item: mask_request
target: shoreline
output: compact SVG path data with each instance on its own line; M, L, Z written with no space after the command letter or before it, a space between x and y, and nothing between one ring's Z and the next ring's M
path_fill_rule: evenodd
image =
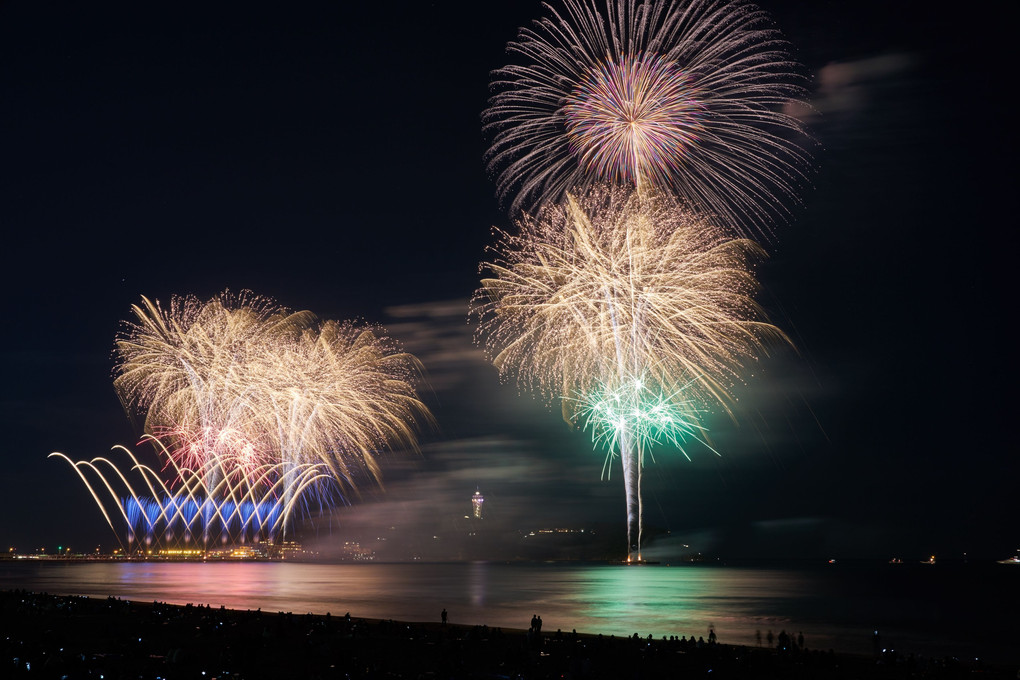
M879 654L868 656L800 649L793 643L786 649L749 647L691 640L604 636L596 633L533 631L439 622L406 622L324 614L215 609L201 604L182 605L7 590L0 593L0 666L17 669L13 677L95 677L168 678L423 678L552 678L593 679L625 677L661 678L710 674L714 678L778 679L923 678L972 678L975 672L993 680L1015 679L1018 669L948 658L938 659Z

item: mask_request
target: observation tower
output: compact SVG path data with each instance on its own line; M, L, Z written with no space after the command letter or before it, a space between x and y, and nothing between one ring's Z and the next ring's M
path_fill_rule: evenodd
M476 492L471 496L472 510L472 517L475 519L483 519L483 509L484 497L476 486Z

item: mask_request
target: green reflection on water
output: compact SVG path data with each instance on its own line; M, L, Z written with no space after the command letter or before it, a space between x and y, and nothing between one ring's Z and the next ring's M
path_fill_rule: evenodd
M593 569L582 572L583 587L577 588L569 598L584 618L592 622L592 629L610 631L616 634L666 635L707 634L708 626L714 623L712 600L721 597L722 579L720 570L695 567L674 568L647 566L622 566L614 569ZM655 622L656 631L648 629L649 622ZM723 613L717 612L716 619Z

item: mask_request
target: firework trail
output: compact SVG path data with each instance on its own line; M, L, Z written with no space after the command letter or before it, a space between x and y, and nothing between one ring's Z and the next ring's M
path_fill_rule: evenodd
M118 363L115 387L127 411L145 413L145 431L168 442L168 457L177 467L200 470L211 476L203 482L214 487L220 474L248 474L264 466L281 464L283 494L288 497L303 465L324 465L344 490L356 491L360 478L366 474L378 482L381 474L374 456L381 450L416 446L419 421L432 421L428 410L418 398L413 384L421 365L373 327L332 321L318 323L310 312L292 312L248 293L235 296L225 293L205 303L192 297L173 298L168 310L147 299L132 308L137 321L127 323L115 346ZM231 465L220 464L228 456Z
M125 541L120 546L130 555L134 549L179 547L200 541L205 548L217 544L277 541L294 515L316 500L322 505L322 491L335 481L329 468L322 464L301 464L286 480L282 464L258 466L245 471L228 455L215 456L198 468L179 467L157 439L145 437L153 442L174 469L179 481L176 490L166 484L155 470L143 464L127 449L121 446L113 447L127 455L132 465L125 474L110 458L101 457L76 462L59 452L49 454L67 461L77 473L120 542L119 526L123 527ZM290 494L284 494L284 484L291 484ZM219 479L215 485L208 484L208 479ZM137 478L134 484L130 480L133 472Z
M497 231L496 260L482 266L490 273L475 296L475 310L481 320L479 336L504 379L511 379L551 400L561 399L567 423L589 422L598 440L607 430L622 459L628 506L628 543L632 554L640 549L640 474L645 448L661 437L671 440L699 437L700 428L693 419L699 409L720 407L729 413L733 387L740 382L745 367L775 344L789 342L783 332L769 323L753 298L759 288L750 266L764 252L752 241L729 238L714 222L683 207L677 199L664 195L640 196L636 191L619 188L597 188L519 221L519 235ZM619 401L628 407L607 418L597 411Z
M565 0L562 13L546 4L547 16L522 29L507 49L524 63L505 66L494 73L492 97L482 123L493 140L487 159L501 198L516 214L598 183L611 182L670 191L700 211L721 216L744 234L761 233L774 218L786 214L784 204L803 180L808 157L798 143L805 138L799 122L782 109L802 96L796 66L786 53L786 46L763 11L740 0L606 0L604 12L594 0Z

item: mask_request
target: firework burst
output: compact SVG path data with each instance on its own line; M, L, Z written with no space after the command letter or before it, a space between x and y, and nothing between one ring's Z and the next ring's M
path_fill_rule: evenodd
M127 412L144 414L144 430L150 433L183 432L192 446L194 433L218 434L237 429L231 425L259 415L252 406L263 391L265 376L250 369L285 338L292 337L313 324L315 317L309 312L290 313L269 300L246 292L236 296L226 292L208 301L202 301L193 296L173 297L168 308L143 297L141 304L131 306L136 322L125 322L125 330L116 341L117 366L114 386ZM207 441L207 449L216 448ZM253 433L241 429L248 437Z
M596 189L519 221L519 235L498 231L497 260L482 267L493 275L484 279L474 301L481 320L479 336L503 377L563 404L564 418L572 424L587 420L596 436L620 449L628 498L628 537L632 553L640 548L640 473L645 446L663 437L675 442L702 431L696 420L699 410L721 407L729 413L733 387L742 380L743 369L775 344L789 342L783 332L768 322L753 297L759 288L750 266L763 252L753 241L730 238L712 221L685 208L668 195L643 195L619 187Z
M579 415L585 429L590 429L594 445L607 449L606 465L603 470L604 477L609 475L609 462L618 449L622 437L629 436L641 459L639 463L643 466L643 456L656 444L669 443L690 460L685 448L690 441L697 441L711 449L703 435L708 431L698 418L703 410L683 396L683 387L671 394L657 390L642 376L624 378L617 386L603 385L578 398L581 408Z
M224 294L204 303L192 297L173 299L168 310L147 299L133 307L136 319L117 340L118 374L113 382L128 412L144 412L146 432L168 440L168 456L177 465L216 475L238 469L245 474L267 464L282 464L283 475L307 465L325 465L344 489L355 491L362 475L381 480L375 456L381 450L416 446L417 423L432 418L412 387L421 367L414 357L401 351L375 327L329 321L318 323L310 312L291 312L264 298ZM206 464L228 457L231 466Z
M495 92L482 119L493 139L487 162L497 181L499 196L517 213L597 183L611 181L670 190L700 211L719 215L745 233L761 232L764 224L785 213L784 200L794 197L808 159L798 143L805 137L799 122L782 110L803 93L784 42L761 10L740 0L607 0L604 12L591 0L565 0L562 13L545 4L548 15L522 31L507 49L524 61L495 71L493 85Z
M565 205L544 208L535 218L526 217L518 223L519 235L497 230L496 261L482 265L492 276L484 279L473 306L481 318L479 335L504 378L514 376L523 385L550 398L589 393L609 376L641 376L669 392L683 384L685 397L703 405L728 407L746 362L755 360L775 342L787 342L786 336L768 321L754 298L759 287L750 267L765 254L753 241L729 238L714 222L687 209L670 196L644 197L620 188L596 188L580 198L569 197Z
M158 427L152 439L169 443L176 448L167 451L166 460L166 469L170 468L172 463L190 469L197 469L212 460L229 461L229 465L225 466L230 475L243 476L253 474L255 470L274 463L274 457L264 442L256 442L244 433L232 427L219 430L209 427L204 427L197 431L178 426L174 428Z

